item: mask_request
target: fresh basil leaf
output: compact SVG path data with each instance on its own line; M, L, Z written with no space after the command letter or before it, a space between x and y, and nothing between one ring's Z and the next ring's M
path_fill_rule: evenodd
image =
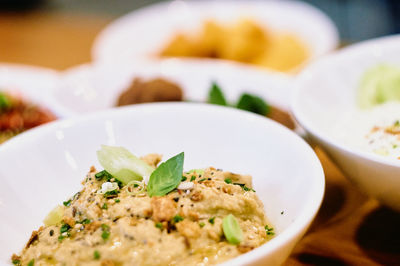
M242 94L238 102L236 108L248 111L265 116L266 115L270 112L270 106L261 98L257 96L246 93Z
M147 186L147 190L150 197L155 196L163 196L173 190L178 186L181 181L183 170L184 154L183 152L162 163L151 175Z
M212 86L209 92L208 99L208 103L213 104L225 106L228 106L227 102L223 93L221 89L218 85L218 84L214 82L213 81Z

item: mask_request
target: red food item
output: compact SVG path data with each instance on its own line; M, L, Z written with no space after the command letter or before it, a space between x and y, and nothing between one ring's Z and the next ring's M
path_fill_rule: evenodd
M7 103L6 105L0 106L0 134L3 136L0 136L0 143L9 137L26 130L40 125L54 120L56 119L55 115L49 111L45 109L27 102L22 99L12 96L8 94L2 93L2 98L6 97Z

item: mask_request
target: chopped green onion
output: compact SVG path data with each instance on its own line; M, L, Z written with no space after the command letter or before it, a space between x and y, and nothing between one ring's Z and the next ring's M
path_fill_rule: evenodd
M275 233L274 232L274 228L271 227L271 228L267 225L265 226L266 234L269 235L274 235Z
M78 223L82 224L87 224L91 223L91 220L86 218L86 219L83 220Z
M205 225L205 223L204 222L200 222L199 225L200 227L204 227Z
M102 209L103 209L107 210L108 208L107 204L105 203L104 203L101 208Z
M122 147L118 147L102 145L101 149L97 152L97 156L100 163L104 168L108 172L124 184L128 184L132 180L143 180L147 182L151 174L155 169L131 153L126 149Z
M211 217L213 218L209 218L208 222L211 224L214 224L215 220L215 217Z
M224 234L226 239L227 239L230 244L236 245L243 241L243 234L239 224L236 218L231 214L230 214L224 218L223 221L222 225Z
M187 180L187 177L184 176L181 178L181 182L183 182Z
M56 225L60 223L61 222L64 215L64 207L58 205L51 211L50 212L43 221L46 226Z
M159 222L155 224L155 228L156 227L160 229L163 229L163 227L162 223Z
M63 204L64 206L69 207L71 204L71 199L67 200L69 201L64 201Z
M173 217L173 222L176 223L177 223L184 220L184 218L179 215L177 215Z
M191 182L195 180L196 178L196 176L191 176L190 182L191 180Z
M101 256L98 250L95 250L93 254L93 256L95 260L99 260Z
M232 184L232 180L228 178L224 180L226 182L224 183L231 184Z
M65 233L63 232L68 232L71 228L71 226L67 224L63 224L60 229L60 234Z
M34 266L34 259L33 259L29 261L27 265L28 266Z
M193 169L187 172L188 174L195 173L200 174L204 174L204 169Z
M101 236L103 240L107 240L109 238L110 234L110 227L108 225L104 224L102 224L101 227L103 232L102 232Z

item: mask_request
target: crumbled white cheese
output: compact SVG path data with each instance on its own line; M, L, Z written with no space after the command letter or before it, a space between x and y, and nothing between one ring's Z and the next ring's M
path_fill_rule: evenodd
M117 183L115 182L105 182L102 184L102 188L99 190L98 191L99 194L105 194L107 192L112 191L119 188Z
M183 182L181 182L177 188L180 190L190 190L194 188L194 184L193 182L185 181Z

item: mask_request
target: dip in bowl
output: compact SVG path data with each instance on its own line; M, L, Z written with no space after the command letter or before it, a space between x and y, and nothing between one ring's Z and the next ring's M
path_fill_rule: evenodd
M40 227L43 219L54 206L61 204L81 187L80 182L88 171L88 166L93 165L101 171L102 167L98 164L95 152L101 144L126 147L135 154L143 155L156 152L167 158L184 151L186 155L185 169L202 168L213 166L236 173L250 174L253 178L253 186L264 206L264 210L269 222L274 228L275 236L264 244L229 261L229 265L260 264L269 264L274 265L283 263L296 243L306 231L320 206L324 190L324 177L320 163L311 148L300 138L282 126L263 117L237 110L201 104L175 103L139 105L110 110L69 120L61 121L24 133L0 147L0 160L4 163L0 171L0 177L4 180L0 195L3 203L0 208L1 222L0 232L7 241L4 245L2 241L0 254L2 262L10 262L10 255L22 249L32 231Z
M374 102L374 88L366 90L361 88L369 71L379 65L387 65L400 66L400 35L368 41L351 46L315 62L302 72L297 79L292 104L293 113L298 122L303 126L313 140L324 148L350 179L357 186L369 195L376 198L386 205L396 210L400 210L400 178L400 162L396 155L397 144L390 139L397 129L397 121L400 117L400 101L389 101L390 97L382 97L391 94L394 90L387 90ZM372 95L371 106L359 103ZM392 131L390 136L383 136L384 131ZM384 101L378 100L388 98Z

